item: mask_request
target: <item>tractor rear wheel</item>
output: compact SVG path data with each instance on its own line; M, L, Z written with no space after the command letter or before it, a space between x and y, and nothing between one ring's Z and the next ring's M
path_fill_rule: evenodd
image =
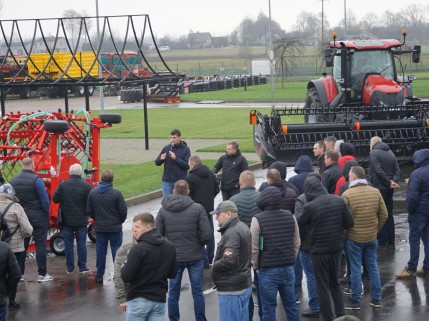
M306 114L304 118L305 123L309 123L328 122L330 118L328 114L322 112L324 109L320 99L320 97L315 87L308 89L304 110Z
M64 256L65 254L65 244L63 234L60 232L59 232L55 234L50 238L50 248L53 253L58 256Z
M46 131L52 133L63 133L67 131L69 129L69 125L67 121L61 120L46 120L43 124L45 132Z
M100 120L104 123L117 124L121 123L121 115L119 114L100 114L99 116Z

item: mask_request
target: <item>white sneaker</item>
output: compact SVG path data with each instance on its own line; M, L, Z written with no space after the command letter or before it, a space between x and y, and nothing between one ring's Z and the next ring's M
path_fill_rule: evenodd
M25 279L23 274L20 279L20 282L24 282Z
M53 279L53 277L48 274L47 274L44 276L39 275L38 278L38 283L46 282L54 280Z

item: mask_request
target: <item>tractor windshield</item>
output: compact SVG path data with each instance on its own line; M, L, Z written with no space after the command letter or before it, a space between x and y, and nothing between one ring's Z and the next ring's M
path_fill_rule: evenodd
M389 79L394 79L393 56L389 50L373 50L371 51L356 51L353 55L352 59L351 72L351 77L358 75L364 75L368 73L376 73L380 74Z

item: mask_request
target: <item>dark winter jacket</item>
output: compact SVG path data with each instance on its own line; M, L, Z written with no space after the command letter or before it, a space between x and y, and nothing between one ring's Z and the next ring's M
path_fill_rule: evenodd
M310 157L306 155L301 155L298 159L295 165L294 170L297 175L294 176L289 179L289 182L294 185L297 189L298 190L297 195L301 195L303 192L303 188L304 182L307 177L308 173L313 172L314 170Z
M349 184L349 174L351 167L355 166L359 166L359 163L355 160L350 160L346 162L341 166L340 164L342 175L338 180L336 184L335 195L337 195L341 196L344 191L348 188ZM343 185L344 187L345 188L341 189Z
M422 149L415 152L413 156L413 161L416 168L411 174L408 184L406 200L407 209L409 214L429 215L429 149Z
M304 226L299 226L299 231L301 242L300 250L305 251L310 251L310 238L308 225ZM297 220L297 222L303 213L304 205L307 203L306 198L304 193L297 198L295 205L295 211L294 215Z
M248 164L246 159L241 153L238 148L235 155L222 155L214 166L213 171L215 174L222 170L221 185L221 190L227 192L239 188L239 177L242 172L248 169Z
M42 179L31 170L22 170L22 172L15 176L10 182L15 190L16 196L19 200L21 205L24 209L32 226L35 228L48 228L49 222L49 213L50 207L49 198Z
M307 202L304 206L303 213L298 219L299 226L308 226L310 235L310 251L314 254L326 254L341 251L343 247L344 237L344 230L354 226L353 218L346 204L342 198L338 196L328 194L319 180L315 177L308 177L304 184L304 190Z
M295 251L295 232L298 233L296 222L291 212L286 210L282 209L281 196L279 189L270 186L262 192L257 201L258 206L263 211L255 216L260 228L259 238L263 237L263 246L259 248L258 268L267 268L281 266L289 266L294 264L297 251Z
M189 196L173 194L163 198L162 203L162 208L160 209L156 218L156 224L160 233L168 239L176 248L176 258L178 262L184 262L198 260L204 258L203 245L206 244L211 237L213 232L211 228L205 211L202 205L194 202Z
M235 216L223 223L219 230L222 236L218 244L214 261L212 268L212 276L213 282L218 291L230 292L233 291L240 291L248 288L252 284L251 271L251 236L249 228Z
M335 162L328 166L327 166L322 176L322 183L324 187L325 187L329 194L334 194L335 192L336 184L338 180L342 175L342 174L337 162Z
M18 283L21 277L21 271L19 267L18 263L13 252L6 243L0 241L0 306L6 305L7 301L6 296L7 298L7 292L8 284Z
M197 203L201 204L204 208L207 214L210 215L209 213L214 210L214 200L216 196L219 192L219 186L217 182L216 178L212 171L205 165L199 164L189 171L189 173L185 180L188 182L190 192L189 196Z
M256 189L257 188L251 186L241 188L240 193L233 196L229 199L237 205L239 219L248 226L250 227L251 222L252 218L255 214L260 212L260 209L257 207L256 202L260 194Z
M286 180L287 172L286 163L281 161L276 161L270 165L268 169L272 169L272 168L276 169L280 172L281 180L282 178L282 183L286 188L290 188L294 190L297 194L299 193L297 187L291 183L287 181ZM260 192L261 192L266 188L269 186L267 182L263 182L260 186L258 190Z
M121 192L113 188L111 183L100 182L100 186L95 189L91 190L88 196L87 207L87 214L95 220L96 230L99 232L118 232L122 230L122 223L127 219L127 208L124 197Z
M60 203L61 213L62 211L63 226L80 227L88 225L88 217L86 209L87 201L89 193L91 190L91 186L82 178L78 175L71 175L69 179L62 181L58 186L52 196L52 200L56 203Z
M169 144L164 147L156 159L154 163L158 166L164 165L164 170L162 178L162 182L170 182L174 183L181 179L185 179L189 168L188 164L191 154L190 150L185 141L181 140L179 144L175 145ZM170 150L176 154L176 158L174 161L169 155ZM166 152L166 158L163 160L161 160L161 155Z
M156 228L143 234L139 239L137 244L131 248L127 260L121 270L121 276L124 282L129 283L127 294L128 301L141 297L151 301L166 303L166 294L168 290L168 278L174 278L177 273L176 251L174 246L163 237Z
M319 173L321 176L326 168L324 156L324 154L322 154L322 155L318 157L317 162L319 169Z
M397 183L399 182L401 173L396 157L387 144L382 142L379 142L374 145L369 158L370 171L368 181L372 183L375 188L382 189L390 189L391 181L392 180Z

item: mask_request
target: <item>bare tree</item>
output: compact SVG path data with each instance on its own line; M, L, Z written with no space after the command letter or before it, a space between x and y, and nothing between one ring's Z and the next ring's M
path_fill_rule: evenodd
M312 37L316 36L316 34L321 28L321 17L320 17L316 14L310 12L304 11L302 11L298 16L296 19L295 29L301 33L303 37Z
M287 74L293 71L299 62L299 58L304 54L304 48L302 42L296 38L283 38L278 40L273 43L275 58L276 56L276 62L277 68L280 68L281 80L281 85L284 89L284 84Z
M369 12L362 18L360 22L362 32L363 31L372 32L373 28L378 24L378 17L375 13L371 12Z
M73 9L68 9L63 12L63 18L63 22L66 30L71 33L72 47L75 48L75 41L81 27L82 17L86 17L88 16L87 12L83 10L80 12ZM89 32L93 25L93 21L89 19L86 19L86 27ZM79 36L79 38L83 36L86 40L86 32L82 29L82 33ZM84 27L82 24L82 28Z
M412 4L408 6L403 10L402 11L402 15L401 15L403 20L407 25L409 28L414 30L414 32L418 33L420 42L422 39L422 27L426 20L426 16L427 12L426 7L424 7L420 5L414 4Z

